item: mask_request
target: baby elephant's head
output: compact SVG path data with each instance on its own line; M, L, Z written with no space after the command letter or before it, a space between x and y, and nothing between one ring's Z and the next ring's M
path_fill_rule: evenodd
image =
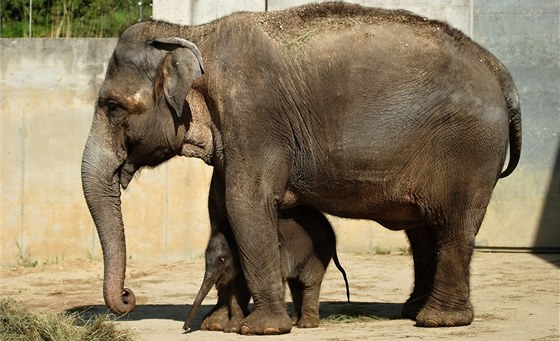
M213 232L211 236L205 252L205 275L201 286L189 313L188 317L183 327L185 331L190 330L189 325L196 313L196 312L212 287L215 285L219 291L228 292L237 276L240 275L240 269L236 245L232 233Z
M227 235L221 232L212 234L205 252L205 265L206 267L204 281L208 281L210 285L216 285L217 288L224 287L229 287L239 273L239 261L237 255L236 245L232 235Z

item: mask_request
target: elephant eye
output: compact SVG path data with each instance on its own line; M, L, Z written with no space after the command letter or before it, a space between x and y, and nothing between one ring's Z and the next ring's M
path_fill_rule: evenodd
M109 101L108 101L106 106L107 108L108 113L113 116L117 114L118 114L119 111L124 110L123 106L119 103L111 100Z
M119 108L119 107L118 103L117 103L113 101L109 101L107 104L107 110L110 112L112 112Z
M224 263L225 262L225 258L223 257L221 257L218 259L220 263Z
M114 123L118 124L122 123L122 120L127 116L127 112L125 108L118 102L111 100L109 100L106 104L106 108L108 116L111 118Z

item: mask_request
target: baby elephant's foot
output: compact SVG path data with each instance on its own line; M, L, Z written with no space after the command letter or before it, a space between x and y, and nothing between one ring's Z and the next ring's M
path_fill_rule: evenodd
M297 325L297 323L299 319L299 315L295 313L291 316L292 324L293 325Z
M209 331L223 331L224 329L224 324L223 324L219 322L203 322L200 329L202 330Z
M230 319L229 321L223 330L224 332L229 333L239 333L240 331L241 319Z
M227 309L220 309L211 313L211 314L204 318L200 328L201 330L212 331L223 331L228 324L228 313Z

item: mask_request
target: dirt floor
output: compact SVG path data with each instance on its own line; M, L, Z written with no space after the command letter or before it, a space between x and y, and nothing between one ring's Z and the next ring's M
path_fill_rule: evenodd
M471 266L472 298L476 316L472 326L440 329L429 329L414 327L414 321L400 318L402 304L409 294L413 279L411 255L366 255L340 254L339 258L348 275L351 292L351 303L346 302L344 284L341 275L331 263L322 287L320 312L322 319L320 327L315 329L293 328L291 334L266 338L272 340L387 340L404 338L433 340L437 339L456 340L559 340L560 300L560 255L535 255L519 253L486 253L476 252ZM142 264L134 261L128 266L126 285L136 293L138 306L131 315L118 321L124 328L132 329L139 340L248 340L243 336L198 330L202 317L216 301L215 291L207 297L197 319L192 324L194 331L182 335L181 327L200 284L203 273L203 259L193 261L164 264ZM65 261L61 264L28 268L24 267L0 269L0 294L17 300L34 308L44 308L56 311L78 311L87 316L107 312L102 296L102 262L82 261Z

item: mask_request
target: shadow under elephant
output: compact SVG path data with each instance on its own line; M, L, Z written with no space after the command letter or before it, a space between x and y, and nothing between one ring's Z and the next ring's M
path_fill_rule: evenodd
M331 322L336 323L355 322L363 319L384 320L388 320L403 319L401 315L402 303L362 302L344 302L322 301L319 310L321 323ZM190 304L180 305L158 304L146 304L142 305L138 305L135 310L127 315L120 317L114 317L118 321L138 321L148 319L172 320L180 322L184 322L190 309ZM79 315L82 320L87 321L99 315L108 314L112 314L105 305L87 305L85 306L77 306L66 310L66 313L74 313ZM197 316L193 320L191 326L193 331L199 330L201 324L204 316L212 309L213 304L209 304L200 306ZM291 302L286 304L288 313L293 312L293 305ZM250 304L248 309L252 310L252 304Z

